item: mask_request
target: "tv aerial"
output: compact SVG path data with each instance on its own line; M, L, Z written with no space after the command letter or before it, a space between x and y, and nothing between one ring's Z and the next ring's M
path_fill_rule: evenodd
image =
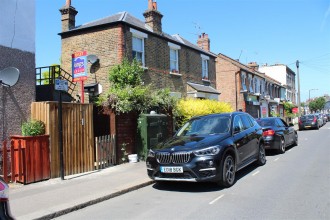
M17 68L13 67L9 67L0 71L0 84L9 87L14 86L17 82L19 78L20 72Z

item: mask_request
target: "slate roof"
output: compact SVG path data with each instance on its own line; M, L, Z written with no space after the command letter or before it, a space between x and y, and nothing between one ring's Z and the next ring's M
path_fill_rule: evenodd
M77 31L95 28L101 26L111 25L122 22L130 25L133 27L137 28L146 33L151 33L155 34L152 29L149 25L145 24L145 22L138 19L127 12L120 12L118 13L110 16L97 20L86 23L76 27L68 31L60 33L60 35L63 35L67 33L72 33ZM196 50L213 57L217 57L217 55L213 53L204 50L200 48L196 45L181 37L179 34L171 35L163 32L161 35L157 34L157 35L170 41L173 43L183 46L189 47L195 50Z
M187 82L187 84L197 91L200 92L202 92L214 94L219 94L221 93L217 91L217 90L210 86L207 86L199 84Z

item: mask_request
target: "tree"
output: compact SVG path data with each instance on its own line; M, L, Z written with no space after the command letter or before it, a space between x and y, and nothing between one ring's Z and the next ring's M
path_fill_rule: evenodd
M310 111L316 112L321 110L324 109L324 108L326 101L324 97L320 97L314 100L309 103L309 107Z
M41 81L43 85L47 85L50 84L49 80L52 79L53 73L55 78L56 78L59 76L59 72L60 72L58 67L56 67L60 65L56 64L52 64L49 69L49 72L48 70L43 72L42 73L42 77Z
M111 109L119 113L126 113L134 111L140 113L147 112L151 110L156 110L166 112L171 109L176 105L176 98L172 97L169 89L153 89L151 85L143 86L141 77L145 70L140 65L140 63L135 60L131 63L125 58L122 63L111 68L109 72L109 79L111 83L111 88L103 95L99 97L96 103L106 108Z

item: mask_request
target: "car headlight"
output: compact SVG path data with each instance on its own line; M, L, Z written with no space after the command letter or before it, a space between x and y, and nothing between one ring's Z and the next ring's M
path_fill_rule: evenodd
M218 154L220 150L219 147L220 146L211 146L213 147L209 147L204 149L194 151L194 154L197 156L210 156Z
M148 157L155 157L155 152L150 149L148 152Z

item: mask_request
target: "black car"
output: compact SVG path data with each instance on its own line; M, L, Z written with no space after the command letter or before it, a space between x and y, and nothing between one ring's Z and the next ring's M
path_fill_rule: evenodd
M10 220L14 219L14 218L11 213L10 209L8 196L9 192L9 187L2 177L0 175L0 220Z
M312 128L318 129L322 126L323 122L322 121L324 120L322 120L315 115L313 114L308 114L310 115L305 115L300 117L298 122L299 128L299 130L310 129L314 129Z
M287 146L296 145L298 144L298 134L296 130L294 128L293 124L288 125L284 120L278 117L266 117L268 118L263 118L257 119L258 124L262 127L263 131L263 135L264 139L265 149L275 149L280 153L284 153Z
M150 149L146 160L147 172L150 178L156 181L178 181L201 182L205 181L216 182L223 186L228 187L232 186L235 182L235 175L237 171L254 162L260 165L264 165L266 161L265 151L262 136L262 130L253 117L246 113L242 112L232 112L234 113L214 114L192 118L179 130L173 138L161 144L157 145L155 149Z

